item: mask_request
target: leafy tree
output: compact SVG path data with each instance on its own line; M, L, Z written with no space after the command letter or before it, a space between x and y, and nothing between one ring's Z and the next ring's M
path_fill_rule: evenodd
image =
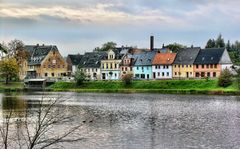
M127 85L131 85L132 84L133 76L132 74L127 74L123 76L122 79L123 83L127 86Z
M7 54L7 49L4 45L0 43L0 52Z
M117 44L114 42L106 42L108 43L104 43L101 48L97 47L96 46L95 51L108 51L108 50L116 48Z
M15 39L15 40L10 41L8 44L8 56L9 58L12 57L16 59L19 66L22 64L23 60L27 59L30 56L28 51L25 48L24 43L20 40Z
M83 83L86 79L87 76L86 75L81 68L78 68L76 72L75 73L74 80L75 78L76 83L78 86L83 84Z
M17 62L15 58L7 58L9 59L4 59L1 61L0 62L0 76L5 79L5 83L8 84L10 79L15 78L18 76L19 68Z
M226 48L229 52L231 49L231 45L229 39L226 45Z
M175 43L171 44L170 44L164 47L168 48L174 52L178 52L179 50L180 49L185 48L187 47L181 44Z
M226 87L232 84L233 80L232 79L232 75L230 71L226 68L227 69L224 69L218 79L218 85L221 87Z
M236 76L238 89L240 89L240 68L236 69L235 70L237 74Z

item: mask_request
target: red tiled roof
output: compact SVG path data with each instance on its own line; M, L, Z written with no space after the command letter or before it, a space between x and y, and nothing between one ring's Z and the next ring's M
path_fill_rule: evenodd
M173 63L176 56L176 53L157 53L155 56L152 64L155 65L160 64L167 65L168 64L169 65Z

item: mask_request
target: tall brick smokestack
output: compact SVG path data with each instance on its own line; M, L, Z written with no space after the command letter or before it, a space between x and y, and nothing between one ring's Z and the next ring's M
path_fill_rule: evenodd
M150 50L153 51L154 47L154 36L150 36Z

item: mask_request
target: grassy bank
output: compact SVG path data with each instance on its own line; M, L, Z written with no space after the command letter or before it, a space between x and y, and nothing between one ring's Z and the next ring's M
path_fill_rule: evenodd
M24 85L23 82L10 82L10 83L6 85L4 82L0 82L0 91L22 91L24 89Z
M121 81L100 81L86 82L82 85L81 86L77 86L73 83L67 82L58 82L49 87L50 90L57 91L63 91L84 92L108 92L131 93L161 93L184 94L226 94L239 95L240 93L238 92L236 83L234 83L230 86L225 88L219 87L217 84L217 80L207 80L209 81L203 80L159 80L155 81L133 81L133 83L132 84L128 86L124 85Z

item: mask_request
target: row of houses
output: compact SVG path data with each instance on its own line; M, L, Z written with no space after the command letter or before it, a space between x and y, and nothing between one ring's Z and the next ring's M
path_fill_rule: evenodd
M113 49L106 52L95 52L87 53L83 55L69 55L67 59L68 63L72 65L71 72L74 74L76 67L80 67L86 74L91 80L117 80L121 79L124 75L128 74L132 74L135 79L157 79L192 78L201 78L208 77L212 78L217 77L221 74L222 70L226 68L231 70L232 66L232 63L227 51L225 48L214 48L208 49L194 48L190 48L180 49L177 53L173 53L169 50L164 48L160 49L144 50L138 49L124 48L119 48Z
M132 74L135 79L166 79L199 78L209 77L212 78L218 77L221 73L223 69L227 68L231 70L232 63L227 51L225 48L219 48L203 49L196 47L181 49L176 53L172 53L170 49L166 48L156 49L153 45L153 37L151 37L150 45L150 49L141 49L129 47L122 47L111 49L108 51L98 51L88 52L82 55L78 54L72 55L68 55L66 59L61 55L57 47L58 46L44 45L28 45L24 48L29 52L29 58L23 61L20 70L20 79L37 78L50 78L57 79L70 78L75 75L75 73L78 68L82 69L90 80L118 80L127 74Z

